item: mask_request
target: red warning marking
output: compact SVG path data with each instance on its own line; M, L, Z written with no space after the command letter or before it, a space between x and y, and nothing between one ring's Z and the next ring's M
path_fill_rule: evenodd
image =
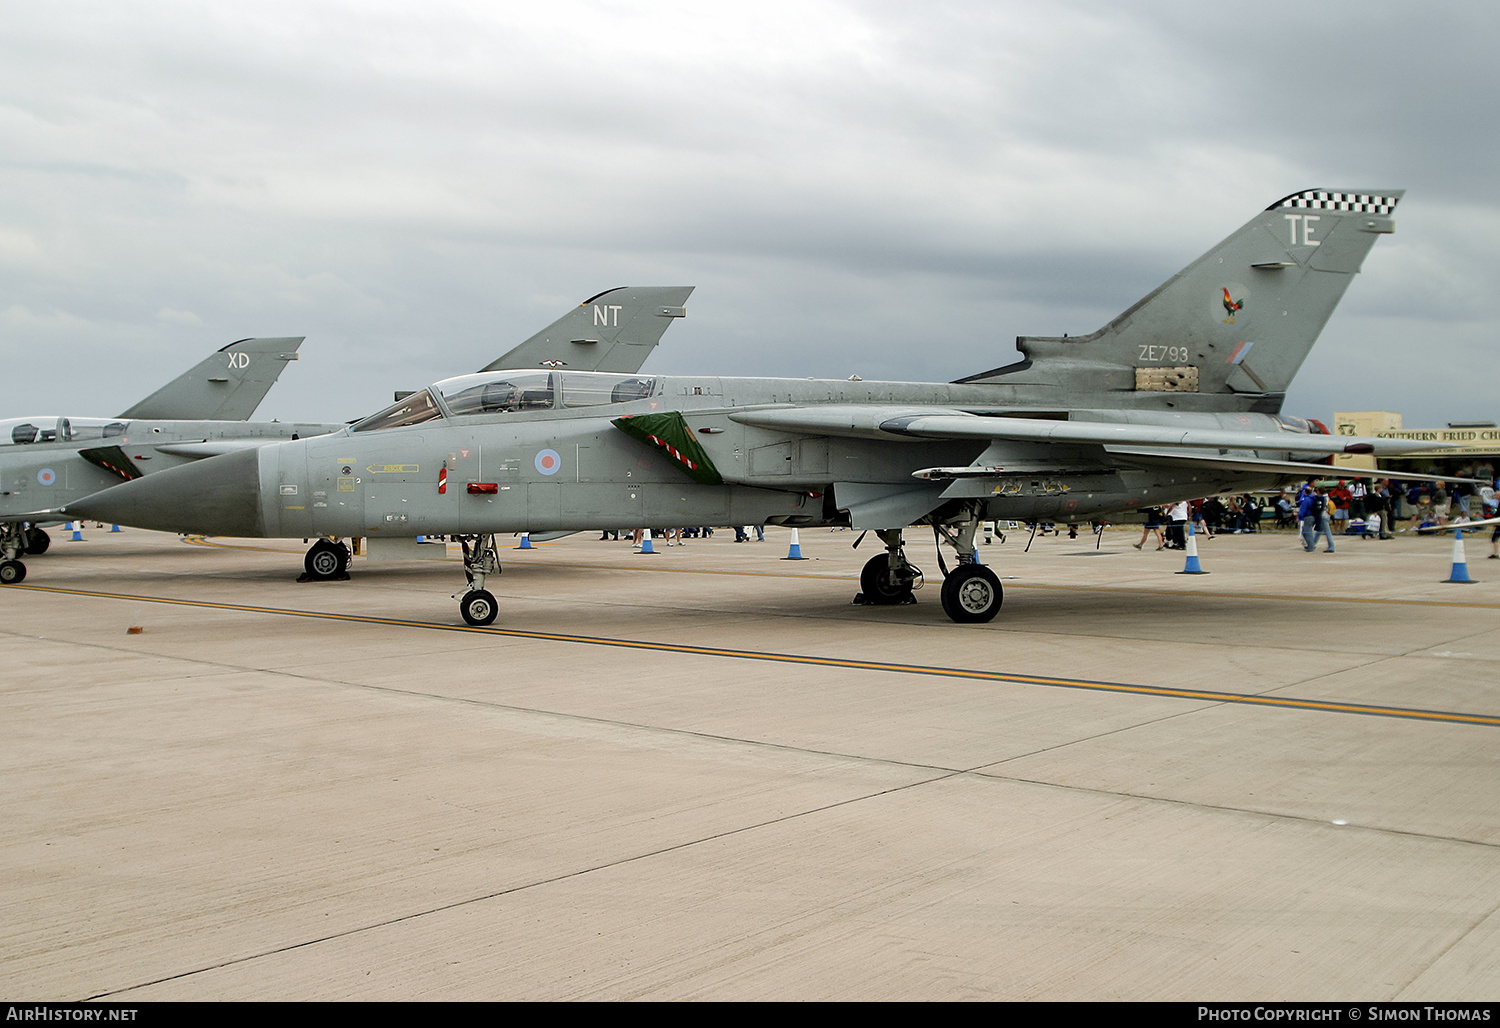
M650 441L667 452L675 459L691 470L697 470L698 466L670 444L656 436L648 434Z

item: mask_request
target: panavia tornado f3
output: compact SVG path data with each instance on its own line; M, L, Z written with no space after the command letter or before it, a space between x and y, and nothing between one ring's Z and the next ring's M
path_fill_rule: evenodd
M1390 232L1401 191L1304 190L1281 199L1102 329L1084 337L1020 337L1021 361L947 384L795 379L685 377L547 369L495 370L441 381L335 434L230 454L123 484L66 506L67 513L161 530L248 537L321 537L307 556L308 571L344 537L447 535L462 542L467 586L459 610L472 626L492 623L498 607L484 582L500 571L495 534L648 526L734 525L843 526L876 532L886 546L863 567L865 599L882 605L909 602L918 573L904 555L903 532L927 524L957 556L940 589L943 609L956 622L989 622L1002 606L1001 581L975 558L975 531L984 519L1077 520L1220 492L1260 489L1326 472L1329 454L1414 452L1426 443L1330 435L1317 423L1280 416L1284 392L1377 237Z

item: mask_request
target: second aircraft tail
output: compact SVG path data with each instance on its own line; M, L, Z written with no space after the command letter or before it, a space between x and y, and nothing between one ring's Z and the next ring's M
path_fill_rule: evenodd
M581 371L599 371L630 374L637 372L675 318L685 317L684 305L694 287L620 287L595 295L481 370L486 371L543 366Z
M239 340L220 349L194 367L122 413L120 418L172 420L246 420L252 415L289 362L297 359L297 350L305 337L266 337Z

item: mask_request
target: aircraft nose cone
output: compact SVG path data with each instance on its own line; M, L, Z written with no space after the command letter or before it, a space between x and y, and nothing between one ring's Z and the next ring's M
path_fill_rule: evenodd
M62 510L72 516L154 530L188 533L248 537L263 536L264 530L260 507L259 451L253 449L210 458L148 475L107 489L67 504Z

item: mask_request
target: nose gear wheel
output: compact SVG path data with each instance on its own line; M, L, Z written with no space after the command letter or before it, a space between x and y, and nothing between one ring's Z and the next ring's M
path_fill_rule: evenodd
M496 620L498 611L495 597L486 590L478 589L466 593L460 601L461 614L467 624L477 627L488 626Z

